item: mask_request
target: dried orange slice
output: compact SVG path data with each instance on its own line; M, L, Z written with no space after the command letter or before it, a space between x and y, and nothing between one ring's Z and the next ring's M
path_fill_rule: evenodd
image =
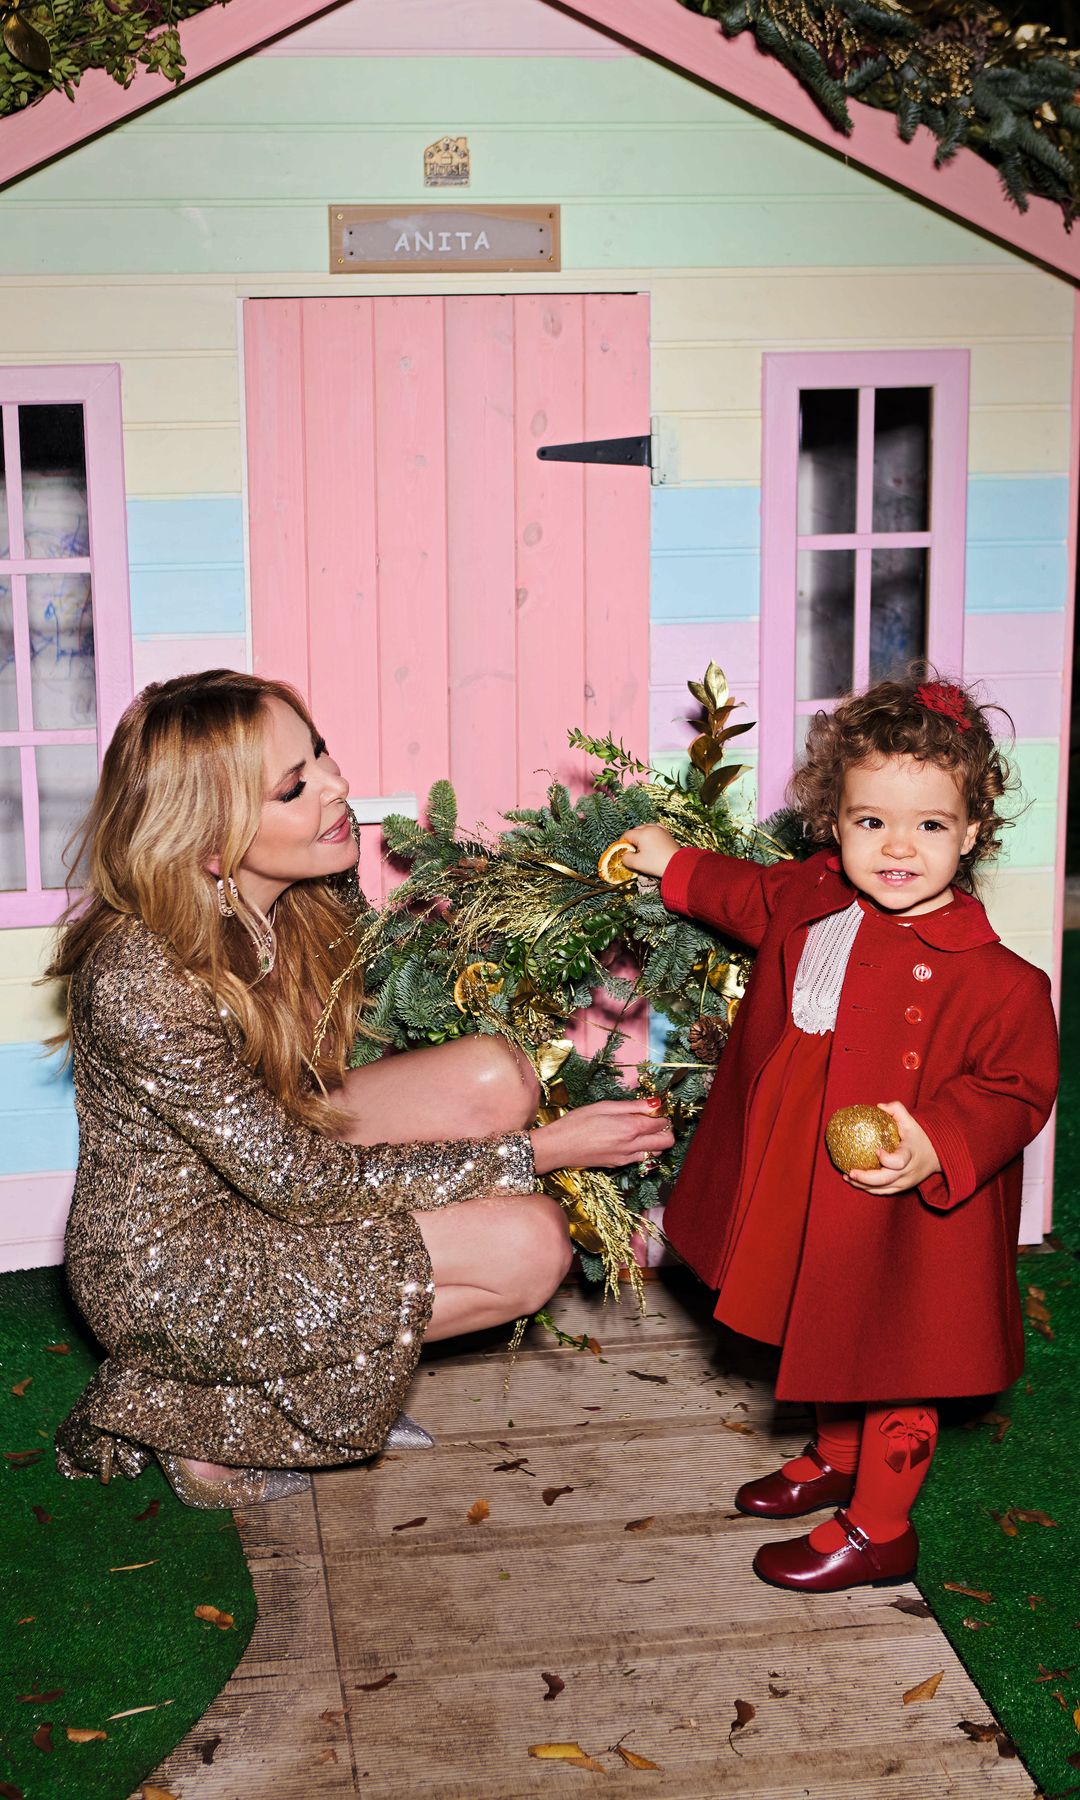
M492 962L478 961L468 965L456 980L453 992L454 1003L461 1013L469 1012L471 1003L483 992L493 996L502 990L503 982L498 965Z
M634 849L633 845L625 840L617 840L605 848L598 861L597 870L600 879L612 885L617 885L634 879L633 874L622 859L621 852Z

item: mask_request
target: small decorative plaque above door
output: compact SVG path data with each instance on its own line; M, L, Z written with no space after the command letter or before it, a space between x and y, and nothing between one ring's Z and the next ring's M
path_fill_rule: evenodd
M423 155L425 187L467 187L470 182L470 152L467 136L445 136L425 148Z
M412 208L399 206L330 206L330 273L345 274L411 271L419 274L449 271L556 271L560 270L559 213L558 206L514 206L444 205Z

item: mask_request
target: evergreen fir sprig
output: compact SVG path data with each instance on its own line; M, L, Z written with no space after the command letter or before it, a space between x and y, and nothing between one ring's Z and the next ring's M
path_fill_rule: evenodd
M852 97L895 114L900 138L910 142L921 125L937 138L935 161L945 163L964 145L994 164L1009 198L1022 211L1034 193L1060 205L1068 228L1080 207L1080 119L1076 102L1080 52L1053 38L1045 24L1019 24L985 0L771 0L681 0L689 9L715 19L729 37L751 29L761 49L779 60L797 76L838 131L849 133L853 126L848 102Z
M0 117L26 107L59 89L73 100L81 78L89 69L101 69L122 87L129 87L139 67L160 74L177 85L182 81L185 67L178 27L185 20L213 5L227 4L227 0L34 0L32 0L16 11L0 3L0 10L5 16L4 42L0 50ZM11 18L24 22L35 39L47 47L43 58L24 62L26 51L17 32L6 29Z

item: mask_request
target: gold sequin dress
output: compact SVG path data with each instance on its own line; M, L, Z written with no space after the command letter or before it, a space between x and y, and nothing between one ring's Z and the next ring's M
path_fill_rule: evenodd
M72 1047L81 1150L66 1243L67 1276L74 1299L109 1354L57 1435L63 1472L139 1472L150 1447L238 1466L304 1466L354 1461L377 1452L404 1400L433 1305L431 1262L410 1209L429 1210L492 1191L529 1192L538 1186L528 1136L367 1148L343 1143L294 1121L237 1053L228 1026L204 988L174 966L160 941L141 922L129 921L100 943L71 981Z

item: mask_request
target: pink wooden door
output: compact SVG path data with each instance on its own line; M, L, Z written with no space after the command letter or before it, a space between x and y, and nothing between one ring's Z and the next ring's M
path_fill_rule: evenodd
M581 790L584 760L567 749L567 728L613 733L643 755L648 743L648 547L650 495L647 469L540 461L538 445L641 434L648 430L648 300L644 295L497 296L251 300L244 309L254 669L298 685L349 778L364 827L361 884L377 901L397 878L383 863L378 818L423 802L433 780L449 775L458 792L462 825L497 827L503 809L541 801L552 774Z
M380 867L379 806L402 794L422 803L432 780L449 775L458 790L463 824L496 827L503 808L540 801L552 773L580 787L583 761L565 745L568 726L614 732L643 752L647 744L649 484L647 470L540 461L539 444L641 433L649 428L647 297L557 295L252 301L244 308L254 669L292 680L304 693L373 824L365 834L363 881L375 899L395 877Z

